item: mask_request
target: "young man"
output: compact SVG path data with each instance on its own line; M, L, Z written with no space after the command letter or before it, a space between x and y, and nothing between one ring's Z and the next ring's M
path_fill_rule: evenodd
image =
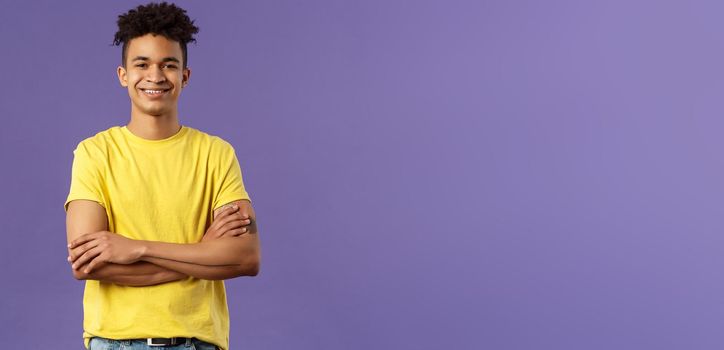
M183 9L164 2L140 6L119 17L114 43L122 46L122 64L117 70L120 84L127 89L131 100L131 117L128 125L112 127L80 142L74 151L70 190L65 205L67 216L68 260L75 278L85 280L83 337L86 348L112 348L155 349L163 348L229 349L229 317L223 280L240 276L256 276L259 270L260 252L255 214L243 184L241 172L233 147L224 140L179 123L177 107L181 91L188 84L191 71L187 65L187 44L198 31Z

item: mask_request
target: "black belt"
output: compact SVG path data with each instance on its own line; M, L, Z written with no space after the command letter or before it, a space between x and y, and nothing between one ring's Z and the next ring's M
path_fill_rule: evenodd
M190 338L175 337L173 338L142 338L136 340L146 341L148 346L172 346L176 345L183 344Z

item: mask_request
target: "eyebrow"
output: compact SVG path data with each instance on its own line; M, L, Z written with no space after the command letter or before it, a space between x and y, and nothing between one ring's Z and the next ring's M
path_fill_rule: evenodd
M167 62L172 61L177 63L181 63L180 62L177 58L173 57L166 57L162 59L162 62ZM144 61L148 61L149 59L148 57L142 56L137 56L131 60L134 62L138 60Z

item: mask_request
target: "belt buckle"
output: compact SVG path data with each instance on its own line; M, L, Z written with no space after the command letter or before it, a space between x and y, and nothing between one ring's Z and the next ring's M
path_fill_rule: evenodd
M147 338L147 345L150 346L166 346L170 344L164 343L154 343L153 340L156 339L161 339L159 338ZM171 342L171 344L175 343L176 338L169 338L169 339Z

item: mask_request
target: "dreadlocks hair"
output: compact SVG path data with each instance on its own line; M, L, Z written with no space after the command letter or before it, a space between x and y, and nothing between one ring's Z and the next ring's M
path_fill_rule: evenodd
M193 37L194 34L198 33L199 29L187 15L185 10L179 7L174 4L170 4L164 1L160 3L150 3L142 5L130 10L126 13L118 16L118 30L115 34L113 45L117 46L122 44L122 66L126 68L126 61L127 47L132 39L151 33L155 35L161 35L170 40L179 42L183 53L183 68L187 68L187 43L196 41Z

